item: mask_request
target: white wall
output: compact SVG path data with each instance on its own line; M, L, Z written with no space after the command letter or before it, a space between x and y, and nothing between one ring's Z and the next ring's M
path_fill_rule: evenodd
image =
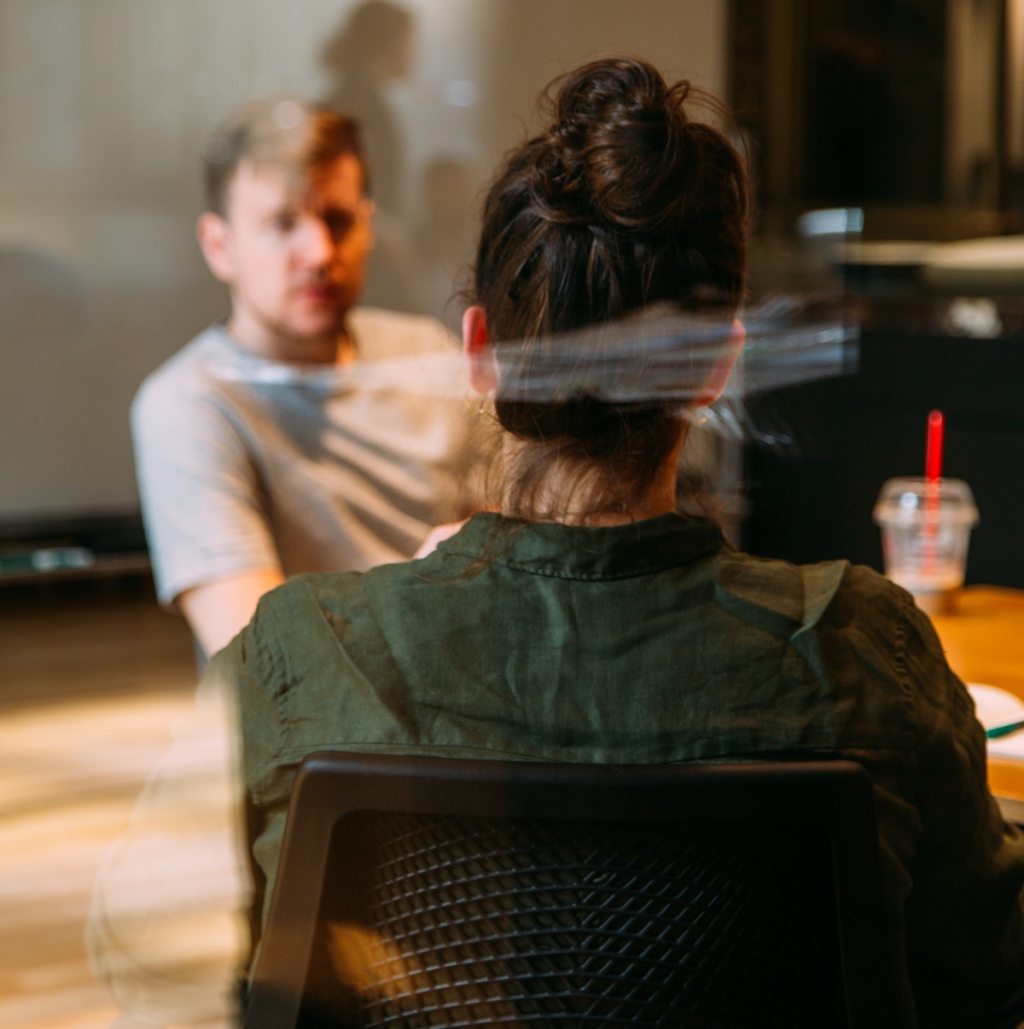
M200 202L198 154L214 123L236 102L255 95L286 91L319 95L327 86L316 56L327 35L353 3L332 0L0 0L0 439L0 517L131 509L136 503L127 426L127 407L140 378L224 310L224 296L204 270L192 235ZM414 211L421 168L438 154L451 154L467 161L481 180L500 151L518 138L540 87L557 74L595 53L631 48L715 91L724 86L726 0L405 0L418 19L416 67L412 79L393 89L394 109L407 134L406 199Z

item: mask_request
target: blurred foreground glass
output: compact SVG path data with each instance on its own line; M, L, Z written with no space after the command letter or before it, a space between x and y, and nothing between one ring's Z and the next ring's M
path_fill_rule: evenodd
M978 521L978 512L970 487L961 480L945 478L937 479L907 477L890 479L883 486L874 509L874 520L881 526L885 573L887 577L913 594L919 606L929 614L953 610L964 579L970 530Z

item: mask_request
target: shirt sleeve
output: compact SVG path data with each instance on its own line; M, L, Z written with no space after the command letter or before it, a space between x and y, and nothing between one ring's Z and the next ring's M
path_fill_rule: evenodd
M284 761L282 755L288 735L288 717L283 708L287 694L288 675L273 646L278 630L267 597L284 595L296 585L294 580L262 599L251 622L212 660L205 677L218 683L218 690L233 693L238 719L241 784L240 798L252 886L249 923L251 956L255 956L282 846L289 798L295 773L294 765Z
M269 524L266 499L251 453L222 401L198 391L174 388L173 380L150 379L140 390L132 406L131 421L139 491L159 600L168 605L183 591L245 571L281 567Z
M908 960L922 1026L979 1028L1012 1026L1024 1016L1024 832L1006 823L987 787L986 740L966 688L948 666L931 622L909 602L905 646L906 685L914 704L916 740L915 799L922 825L906 910Z

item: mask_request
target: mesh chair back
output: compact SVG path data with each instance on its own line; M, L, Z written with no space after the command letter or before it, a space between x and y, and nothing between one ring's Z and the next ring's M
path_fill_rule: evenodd
M579 1026L810 1027L898 1025L881 938L871 788L863 769L849 763L721 766L610 767L514 764L332 754L308 758L297 781L272 909L254 978L245 1026Z

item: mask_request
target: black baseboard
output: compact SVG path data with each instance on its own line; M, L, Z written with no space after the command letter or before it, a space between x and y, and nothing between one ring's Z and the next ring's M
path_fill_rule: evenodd
M129 575L148 575L150 567L141 515L138 509L123 511L95 511L57 514L47 513L0 517L0 584L46 579L99 578Z

